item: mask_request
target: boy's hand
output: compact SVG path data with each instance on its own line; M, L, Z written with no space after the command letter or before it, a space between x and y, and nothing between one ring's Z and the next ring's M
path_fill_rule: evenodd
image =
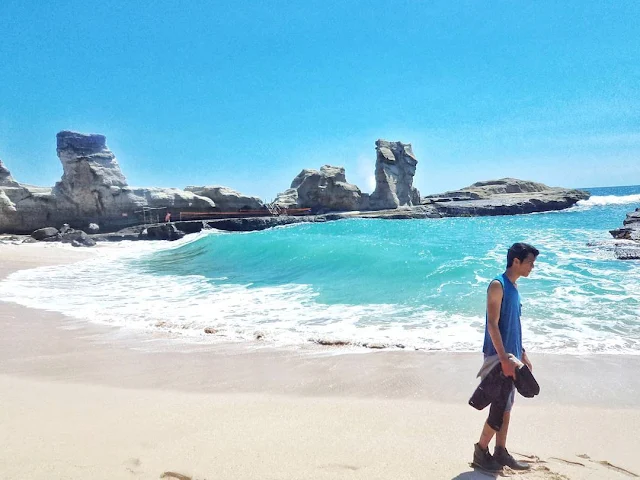
M517 366L517 364L510 358L508 357L500 361L502 368L503 374L507 377L511 377L515 380L515 370Z

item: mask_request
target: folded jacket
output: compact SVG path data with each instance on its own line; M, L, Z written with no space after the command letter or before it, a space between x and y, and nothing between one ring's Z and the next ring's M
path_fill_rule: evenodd
M523 365L516 369L516 377L515 381L510 377L504 376L500 362L494 363L492 368L488 373L481 371L484 375L479 385L474 392L469 401L469 405L479 410L484 409L487 405L492 404L487 422L494 430L499 431L502 425L502 420L508 400L514 385L520 394L526 397L530 398L540 393L540 387L527 366Z

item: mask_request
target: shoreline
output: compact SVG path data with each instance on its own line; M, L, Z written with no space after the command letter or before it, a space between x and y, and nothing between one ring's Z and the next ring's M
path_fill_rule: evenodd
M477 383L475 376L482 362L481 353L410 350L378 350L305 344L296 349L265 345L260 342L200 343L177 342L164 332L149 332L91 323L58 313L0 301L0 319L5 334L0 337L0 373L76 383L87 383L119 388L137 388L220 393L230 392L314 396L336 396L398 398L425 398L442 403L465 404ZM640 355L619 354L565 355L549 353L534 353L536 372L544 376L547 395L535 400L556 404L627 408L640 408L640 378L626 376L626 372L640 370ZM67 247L62 249L50 244L43 248L18 246L0 246L0 280L17 270L39 266L66 264L95 257L93 252ZM590 372L598 372L602 388L595 390L583 387L590 384ZM558 362L572 374L560 380L553 373ZM454 382L442 382L442 375L460 378ZM23 318L29 318L30 328L24 329ZM26 358L24 348L28 343L31 354ZM6 257L21 256L17 262ZM170 373L177 364L181 370ZM276 371L274 376L264 374ZM625 389L616 388L624 383Z
M146 336L77 321L59 314L0 302L0 388L5 415L0 418L0 439L6 447L0 454L0 464L9 465L7 478L158 478L163 472L174 471L196 478L337 478L438 478L465 480L488 477L474 472L467 464L487 411L478 412L465 404L478 382L474 377L481 362L480 355L397 351L334 355L312 354L234 346L174 346L164 351L143 351L136 345L150 341ZM532 359L543 393L533 400L518 398L510 435L511 450L543 458L525 478L629 478L628 474L595 462L604 461L639 474L637 426L640 422L640 381L634 373L640 366L640 356L608 355L577 356L535 355ZM56 247L44 249L0 245L1 277L13 269L67 263L92 256L88 252ZM51 452L34 457L34 450Z

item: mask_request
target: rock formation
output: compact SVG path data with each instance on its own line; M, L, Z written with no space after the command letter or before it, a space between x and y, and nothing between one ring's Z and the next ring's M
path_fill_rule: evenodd
M174 212L182 210L197 211L211 211L216 205L211 199L178 189L146 188L129 187L114 155L107 147L105 136L63 131L57 134L57 152L63 167L63 177L52 189L19 184L13 180L3 164L0 169L0 231L11 233L29 233L39 228L67 223L76 228L88 228L89 223L95 223L104 231L110 231L130 225L141 223L143 219L142 208L159 208Z
M274 203L285 208L310 208L315 212L340 211L353 211L367 208L368 196L362 194L358 187L347 182L344 167L325 165L318 170L304 169L295 177L289 189L279 194Z
M567 209L575 204L580 200L589 199L589 193L581 190L557 188L534 182L510 178L478 182L468 187L462 189L424 197L422 204L432 206L443 216L478 216L522 214Z
M33 236L46 241L68 241L75 245L92 244L87 240L116 241L142 238L153 239L173 239L208 228L236 231L250 231L301 222L321 222L357 216L371 218L431 218L457 216L506 215L565 209L590 196L587 192L549 187L542 184L514 179L479 182L461 190L425 197L421 203L419 193L412 185L417 163L410 144L380 140L376 141L376 189L370 196L347 182L344 168L326 165L317 170L305 169L294 179L289 189L278 195L275 204L288 208L310 208L314 213L341 212L324 215L297 217L283 215L248 218L229 218L210 220L178 221L168 225L149 225L163 219L165 213L172 213L174 221L179 219L178 213L182 211L214 213L221 211L268 210L259 198L246 196L226 187L187 187L186 191L173 188L135 188L128 185L114 154L107 148L105 136L64 131L57 134L57 152L63 167L63 177L53 188L27 185L15 181L6 167L0 161L0 233L30 233L38 229L68 224L58 233L56 229L40 231ZM625 226L619 235L636 235L636 229ZM640 213L629 214L625 223L635 223ZM89 239L84 230L92 233Z
M397 208L401 206L411 206L420 204L420 194L413 186L413 179L418 161L413 154L411 144L404 144L400 142L390 142L380 139L376 141L377 154L375 172L376 188L370 198L370 208L376 210Z
M626 240L627 242L616 246L614 251L617 258L624 260L636 260L640 259L640 208L636 208L634 212L628 213L623 223L623 227L618 229L612 230L610 232L615 239L622 240Z
M257 197L247 196L230 188L222 186L186 186L185 191L194 193L194 194L211 199L215 204L219 211L228 212L233 212L243 210L261 210L265 209L264 203Z
M612 230L610 232L613 237L617 239L633 240L640 242L640 208L636 208L634 212L628 213L623 223L623 227L618 229Z
M431 195L424 197L429 199L470 200L476 200L489 198L496 195L543 192L551 190L552 188L540 183L512 178L501 178L503 179L477 182L468 187L459 190L446 192L441 194Z

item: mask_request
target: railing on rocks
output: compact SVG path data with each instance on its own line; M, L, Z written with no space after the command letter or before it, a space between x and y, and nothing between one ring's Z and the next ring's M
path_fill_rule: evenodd
M273 208L268 207L263 210L245 210L221 212L199 212L179 211L179 217L180 221L189 220L197 220L228 218L244 218L249 217L272 216L290 215L293 216L308 215L312 213L311 208L288 209L277 206Z

